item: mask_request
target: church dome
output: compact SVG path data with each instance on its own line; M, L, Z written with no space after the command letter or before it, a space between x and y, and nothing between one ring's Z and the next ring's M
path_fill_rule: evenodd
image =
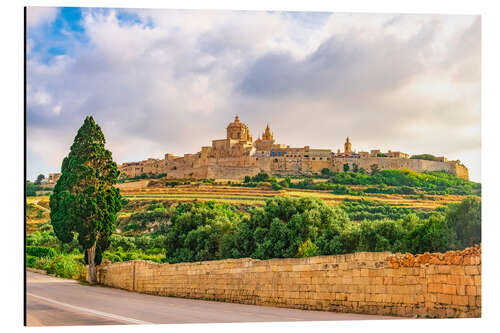
M235 120L228 125L227 128L227 138L230 139L252 141L250 133L247 125L240 121L239 116L235 116Z

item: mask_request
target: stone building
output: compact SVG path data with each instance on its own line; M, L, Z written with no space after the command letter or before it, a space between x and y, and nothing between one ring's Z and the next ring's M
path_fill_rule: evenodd
M58 183L57 182L60 177L61 177L61 173L49 173L47 179L47 183L52 184Z
M145 161L124 163L118 167L125 176L132 177L139 176L143 174L155 174L166 173L169 179L193 178L198 179L214 178L219 179L242 179L246 176L252 176L262 171L272 174L291 175L303 175L319 173L325 168L334 171L343 171L343 164L357 164L359 168L370 170L370 165L377 164L379 169L397 169L406 168L417 171L445 171L453 173L460 177L468 179L468 169L457 161L448 161L443 157L438 161L431 161L410 159L408 154L389 151L383 154L378 150L373 150L369 152L353 152L349 138L346 139L343 152L334 153L329 149L314 149L309 146L297 147L276 143L275 137L268 124L261 136L254 141L247 125L237 117L226 127L226 139L213 140L211 146L203 146L199 152L182 156L177 156L167 153L162 160L151 158Z

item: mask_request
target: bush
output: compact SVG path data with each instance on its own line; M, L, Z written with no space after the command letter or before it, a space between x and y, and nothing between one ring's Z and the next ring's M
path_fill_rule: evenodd
M36 196L36 194L35 185L32 183L27 181L26 184L26 195L29 196Z
M434 215L427 220L422 221L417 224L414 229L409 231L405 236L403 241L404 245L403 248L405 252L417 253L432 252L444 252L448 250L452 250L457 249L456 242L456 233L448 226L444 217L439 215Z
M259 173L251 179L255 182L262 182L269 181L270 179L270 175L264 172L259 172Z
M239 221L241 215L234 212L229 205L210 202L203 203L199 202L193 202L191 203L179 204L171 221L173 225L167 230L165 243L166 251L166 258L168 262L172 263L184 261L190 261L211 260L220 258L220 249L222 240L225 235L232 233Z
M40 246L27 246L26 249L26 254L30 256L39 257L49 257L49 258L57 256L57 252L52 248Z
M461 248L470 247L476 244L481 244L481 201L476 197L468 197L459 204L451 205L447 217L447 224L455 231L457 239L457 245Z
M421 154L419 155L413 155L409 158L412 159L418 159L434 161L437 159L434 155L430 154Z
M278 191L283 189L283 186L275 182L273 182L272 185L272 189Z
M30 267L44 270L48 273L64 278L80 279L84 279L86 275L86 269L84 264L82 255L66 254L68 255L60 255L53 257L27 257L27 266Z
M130 223L125 226L124 226L123 230L126 231L137 231L139 228L138 224L136 222L132 222Z
M26 258L26 266L29 267L34 268L36 260L37 260L37 257L29 255L27 255Z
M308 239L308 240L300 244L296 257L300 257L301 258L305 257L309 257L317 255L319 251L318 247Z
M352 185L383 185L396 187L394 190L386 187L385 191L395 191L392 193L409 194L418 194L416 190L420 190L430 194L471 194L480 190L481 184L462 179L448 173L440 171L425 172L421 173L405 169L395 170L388 169L386 170L379 170L373 164L372 174L365 174L352 172L334 173L330 179L330 182L335 184ZM363 190L367 193L386 193L383 191L378 192L372 188Z
M335 194L340 195L344 194L348 194L349 193L349 189L345 185L341 185L335 184L332 193Z

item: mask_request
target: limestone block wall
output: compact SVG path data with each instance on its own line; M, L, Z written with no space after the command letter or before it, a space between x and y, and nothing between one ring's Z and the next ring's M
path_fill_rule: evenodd
M371 253L365 252L343 255L285 259L257 260L250 258L175 264L161 264L145 261L132 261L98 266L98 277L100 284L149 294L240 303L306 309L386 315L434 317L481 317L481 248L477 247L462 251L419 255L393 255L388 252Z
M414 159L401 158L379 157L369 157L367 158L333 158L332 169L335 171L339 172L343 170L343 165L347 163L352 170L352 164L356 163L359 168L363 168L369 172L370 172L370 165L377 164L380 170L385 169L400 169L405 168L419 172L428 171L444 171L452 173L461 178L469 179L467 167L451 162L444 162Z

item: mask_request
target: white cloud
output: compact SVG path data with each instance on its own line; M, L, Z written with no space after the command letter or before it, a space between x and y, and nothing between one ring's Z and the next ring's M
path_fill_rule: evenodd
M60 9L53 7L27 7L27 16L26 23L28 28L32 28L38 26L52 22L56 17Z
M52 112L56 115L59 115L61 111L62 108L61 105L57 105L52 108Z
M450 154L475 168L470 173L481 175L476 161L469 161L480 148L480 21L475 16L333 14L320 24L309 25L287 13L210 11L130 10L128 14L137 14L145 22L152 21L152 26L125 24L118 19L116 12L85 10L83 23L89 43L74 46L74 54L54 57L48 63L32 52L28 61L28 127L39 133L36 137L28 134L28 146L50 159L52 165L59 167L65 151L86 115L93 115L103 129L115 159L121 162L161 156L166 152L180 154L199 151L201 145L209 145L211 139L224 138L226 125L237 113L250 127L255 139L269 122L279 142L299 146L308 145L333 149L340 148L346 135L352 137L356 149L382 148L418 153Z

